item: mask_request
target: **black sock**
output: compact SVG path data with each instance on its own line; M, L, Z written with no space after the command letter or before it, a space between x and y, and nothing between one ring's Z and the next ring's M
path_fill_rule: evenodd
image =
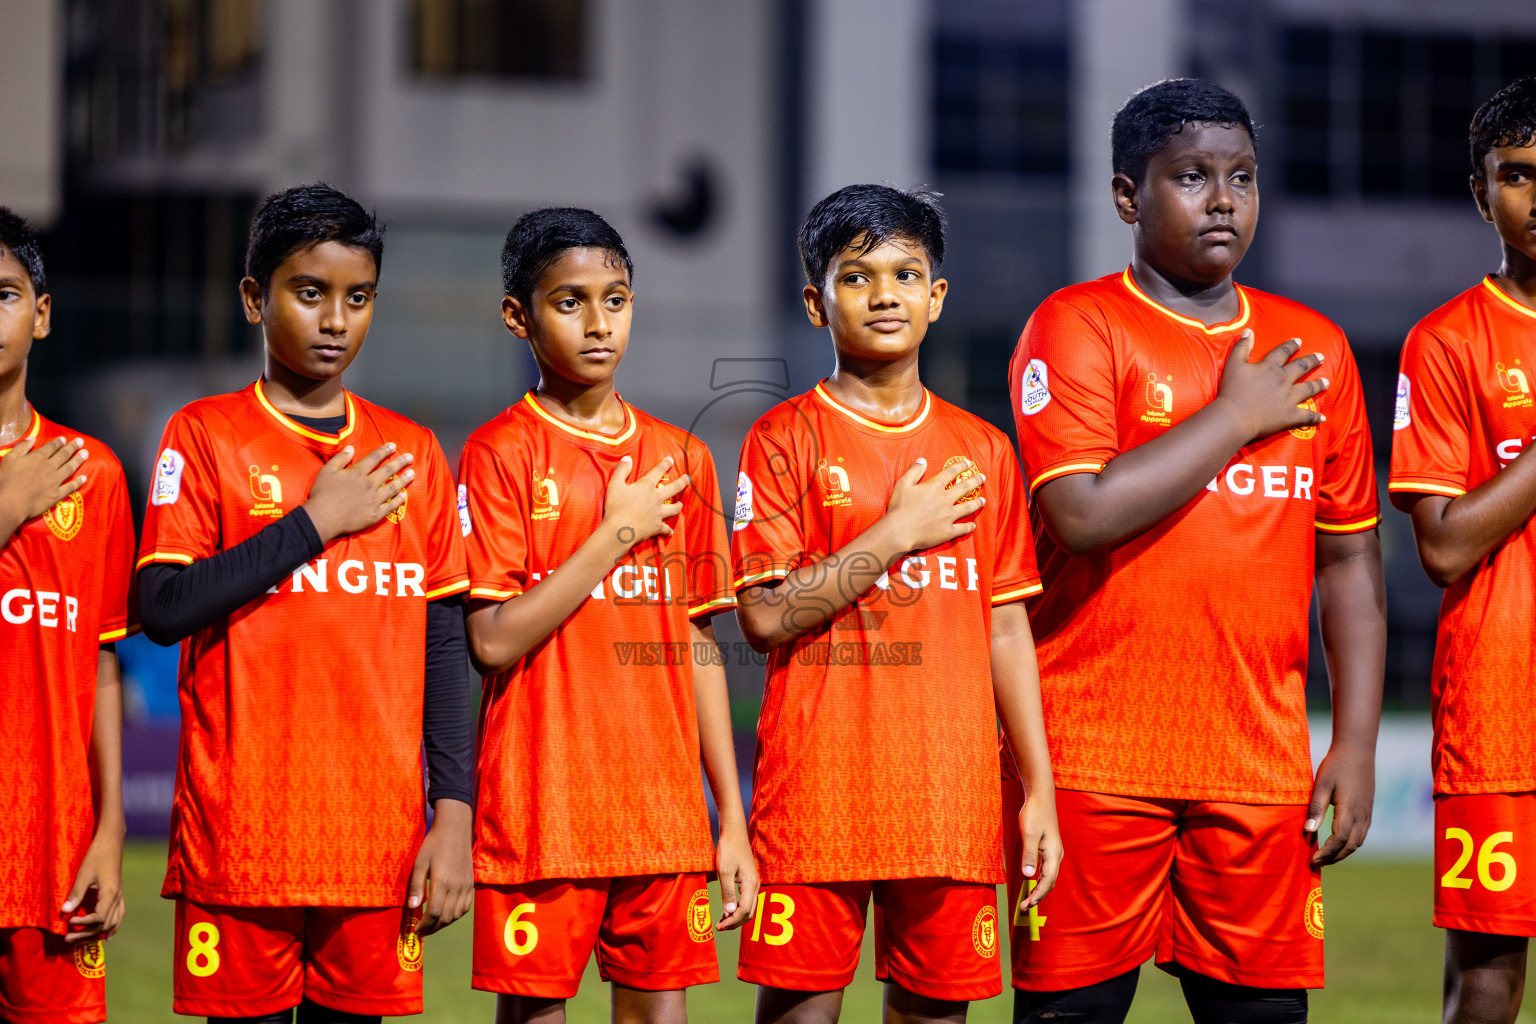
M1117 977L1079 988L1049 992L1015 991L1013 1024L1123 1024L1133 1001L1139 978L1139 966Z

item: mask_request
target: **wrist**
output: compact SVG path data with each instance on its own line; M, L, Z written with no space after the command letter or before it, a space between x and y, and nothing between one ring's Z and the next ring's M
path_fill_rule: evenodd
M305 502L298 507L304 511L323 546L327 545L339 535L339 531L333 525L323 509L316 508L312 502Z

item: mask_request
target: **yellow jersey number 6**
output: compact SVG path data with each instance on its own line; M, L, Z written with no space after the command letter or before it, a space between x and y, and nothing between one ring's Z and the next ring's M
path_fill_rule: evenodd
M530 914L536 908L532 902L525 902L515 907L507 919L504 930L504 942L507 948L512 954L520 956L528 954L535 948L538 942L538 930L531 921L522 920L523 914Z
M794 929L789 920L796 908L793 900L788 894L760 891L758 895L751 938L754 942L760 939L771 945L783 945L789 942L793 935ZM761 935L766 904L777 906L779 910L768 915L769 924L778 926L779 930L777 934Z
M1492 834L1477 851L1476 875L1478 881L1490 891L1501 892L1510 888L1516 880L1517 865L1512 855L1495 848L1513 841L1513 832L1503 831ZM1442 887L1466 889L1472 887L1473 879L1460 875L1470 860L1477 845L1470 833L1464 829L1453 827L1446 829L1444 838L1461 843L1461 852L1455 863L1439 880ZM1494 878L1491 868L1495 864L1501 869L1500 877Z
M190 927L188 935L190 945L186 957L186 966L189 973L200 978L211 976L219 970L221 958L217 948L220 938L219 928L211 922L197 922Z

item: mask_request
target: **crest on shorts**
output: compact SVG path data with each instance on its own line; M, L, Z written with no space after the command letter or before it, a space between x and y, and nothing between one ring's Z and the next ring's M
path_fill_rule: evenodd
M105 973L105 962L104 941L99 940L80 943L74 947L73 958L77 971L86 978L102 978Z
M998 919L995 907L989 904L979 910L973 922L972 937L974 948L980 956L990 959L998 955Z
M1324 938L1324 915L1322 897L1322 889L1318 887L1313 889L1309 894L1306 901L1304 912L1304 923L1308 932L1314 937L1320 939Z
M1309 424L1293 428L1288 432L1302 440L1310 440L1317 434L1317 424ZM1309 397L1297 407L1314 412L1319 412L1316 401Z
M416 972L422 970L423 952L423 942L416 932L418 920L415 916L408 916L397 940L397 957L400 967L406 971Z
M709 894L707 889L698 889L690 899L687 913L688 917L687 921L690 938L696 942L712 941L713 935Z
M84 499L80 492L76 491L58 502L44 513L44 520L49 529L61 540L68 541L77 535L83 523L84 509Z

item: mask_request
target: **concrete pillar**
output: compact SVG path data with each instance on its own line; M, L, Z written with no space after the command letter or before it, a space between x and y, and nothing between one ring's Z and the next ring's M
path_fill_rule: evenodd
M61 151L63 32L61 0L6 0L0 26L0 95L6 98L0 106L0 205L5 205L45 228L59 215L62 198L62 155Z
M1078 280L1101 276L1122 269L1130 259L1129 229L1118 219L1112 204L1109 128L1113 115L1132 92L1157 80L1186 73L1184 0L1071 0L1071 27L1073 82L1070 108L1072 153L1070 194L1072 210L1072 274Z

